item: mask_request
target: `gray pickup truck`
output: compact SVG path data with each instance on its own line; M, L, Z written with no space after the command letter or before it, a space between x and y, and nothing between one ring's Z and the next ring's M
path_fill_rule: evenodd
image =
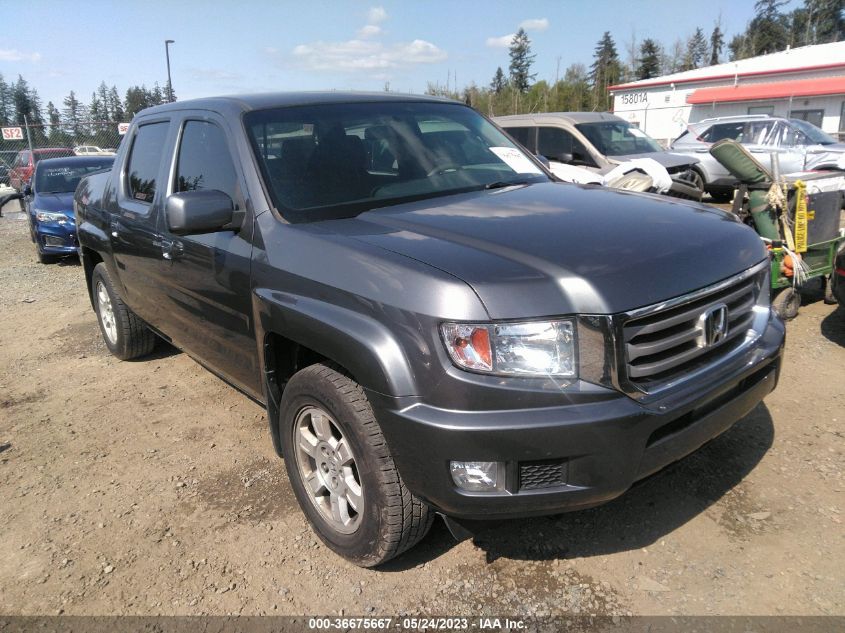
M108 349L121 359L141 357L162 337L266 408L273 442L303 511L324 543L358 565L377 566L422 540L437 513L457 532L470 521L557 513L601 504L724 431L758 404L777 385L784 338L784 324L770 311L767 252L755 234L729 213L714 208L647 195L561 183L490 121L463 104L426 97L332 92L243 96L179 102L145 110L135 117L110 171L86 177L75 193L80 252L90 297Z

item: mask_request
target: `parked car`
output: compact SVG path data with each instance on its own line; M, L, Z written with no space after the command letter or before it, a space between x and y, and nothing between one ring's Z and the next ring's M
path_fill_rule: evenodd
M772 170L772 154L777 154L781 174L818 169L835 168L845 154L845 143L840 143L811 123L797 119L790 119L765 115L743 115L707 119L690 125L688 129L671 144L672 151L701 159L695 167L703 181L705 190L717 201L726 201L733 197L736 181L723 166L708 153L712 144L723 139L732 139L744 145L766 169Z
M457 533L462 521L550 514L601 504L726 430L776 387L785 327L769 306L769 259L758 236L729 212L687 201L553 181L537 160L481 115L462 103L414 95L331 92L258 95L181 101L137 113L111 171L84 177L75 194L81 257L90 297L107 348L120 359L138 358L152 351L158 333L267 408L271 436L305 516L327 546L358 565L376 566L419 542L439 512Z
M31 237L35 245L38 258L41 263L48 263L62 256L75 255L77 251L76 223L73 208L73 194L81 179L86 175L93 172L111 168L113 157L66 157L40 160L36 165L32 185L24 185L24 203L29 221Z
M78 156L103 156L114 155L114 150L102 149L96 146L87 145L89 146L78 146L73 148L74 153Z
M620 164L639 158L650 158L662 165L676 184L675 188L679 195L697 200L701 198L702 183L698 173L692 169L699 159L668 152L636 126L613 114L596 112L565 112L555 113L495 117L494 121L531 152L541 155L550 160L551 172L567 180L569 173L563 165L581 166L604 175Z
M17 192L22 192L24 185L29 184L36 164L41 160L51 158L75 156L73 150L66 148L40 148L32 150L23 150L18 153L9 171L9 176L10 186L14 188Z

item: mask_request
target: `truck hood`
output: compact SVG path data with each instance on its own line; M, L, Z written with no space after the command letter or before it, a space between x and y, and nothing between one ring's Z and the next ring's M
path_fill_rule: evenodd
M660 302L705 287L751 267L766 256L758 236L729 213L719 209L658 196L563 183L543 183L431 199L363 213L356 218L330 222L342 234L425 263L460 278L472 287L493 319L501 319L570 314L610 314Z
M619 164L635 158L651 158L663 166L668 169L696 164L701 161L697 158L685 155L669 152L648 152L635 154L607 157L608 161Z

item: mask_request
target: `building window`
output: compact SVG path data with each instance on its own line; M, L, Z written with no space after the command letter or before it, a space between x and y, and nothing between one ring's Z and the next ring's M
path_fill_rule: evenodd
M839 133L840 141L845 133L845 101L843 101L841 108L839 125L838 129L840 134Z
M766 106L750 106L747 110L747 114L752 115L767 115L771 116L774 115L774 105L768 105Z
M808 109L806 110L792 110L789 115L789 118L804 120L820 128L822 127L822 122L824 115L824 110L820 109Z

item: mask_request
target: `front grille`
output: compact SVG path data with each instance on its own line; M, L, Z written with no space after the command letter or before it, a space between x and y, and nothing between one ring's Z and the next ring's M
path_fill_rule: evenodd
M628 382L646 391L727 355L743 343L754 319L753 309L758 300L763 271L682 303L665 308L655 308L625 322L623 326L623 341ZM723 320L725 327L719 327Z
M519 463L519 489L524 490L547 488L561 486L566 484L566 460L548 460L546 461L525 462Z

